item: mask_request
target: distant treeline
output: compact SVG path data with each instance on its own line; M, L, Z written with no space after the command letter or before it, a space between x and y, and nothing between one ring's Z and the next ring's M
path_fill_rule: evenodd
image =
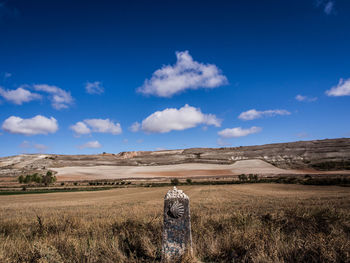
M171 185L184 185L188 184L195 185L218 185L233 184L256 183L269 183L292 184L315 185L331 185L350 186L350 176L335 176L337 177L321 176L313 177L310 175L301 176L297 177L289 176L285 176L265 178L261 178L256 174L250 174L248 175L242 174L238 176L238 180L212 180L194 181L191 179L186 179L186 182L181 182L178 178L171 179ZM151 183L150 186L157 186L157 183ZM161 184L162 186L167 184L165 183Z

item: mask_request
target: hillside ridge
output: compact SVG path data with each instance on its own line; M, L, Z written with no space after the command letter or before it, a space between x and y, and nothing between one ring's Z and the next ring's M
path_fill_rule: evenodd
M350 138L339 138L337 139L330 139L269 144L252 146L229 147L213 148L195 148L171 150L153 151L141 151L123 152L116 154L105 153L94 155L69 155L47 154L25 154L14 156L0 158L0 176L16 176L20 174L31 172L44 172L52 168L76 166L97 166L102 165L125 166L148 166L193 163L222 164L231 164L240 160L259 159L271 164L279 168L288 169L310 169L330 171L331 170L350 170Z

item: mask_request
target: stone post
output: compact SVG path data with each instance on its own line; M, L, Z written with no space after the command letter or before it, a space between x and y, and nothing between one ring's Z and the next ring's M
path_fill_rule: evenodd
M192 241L191 228L190 213L189 198L182 190L178 190L175 186L174 189L168 191L164 198L164 222L162 239L162 262L175 262L181 260L185 253L189 253L192 254Z

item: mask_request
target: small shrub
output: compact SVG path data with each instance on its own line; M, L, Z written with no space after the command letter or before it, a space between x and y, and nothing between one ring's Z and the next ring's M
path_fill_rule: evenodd
M21 183L25 182L24 181L24 176L22 175L21 174L18 178L18 182Z
M192 179L188 178L187 180L186 178L186 181L188 184L192 184Z
M179 183L179 179L175 178L173 179L171 179L171 184L177 186L175 185L179 185L180 181Z
M242 174L238 176L239 180L242 181L247 181L248 179L248 177L244 174Z

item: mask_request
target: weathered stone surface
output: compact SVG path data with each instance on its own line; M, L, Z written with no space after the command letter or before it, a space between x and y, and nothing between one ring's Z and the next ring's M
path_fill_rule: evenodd
M178 190L175 186L174 189L168 191L164 199L164 218L162 249L162 262L175 262L178 260L180 260L185 253L192 253L192 241L191 230L190 211L189 198L182 190Z

